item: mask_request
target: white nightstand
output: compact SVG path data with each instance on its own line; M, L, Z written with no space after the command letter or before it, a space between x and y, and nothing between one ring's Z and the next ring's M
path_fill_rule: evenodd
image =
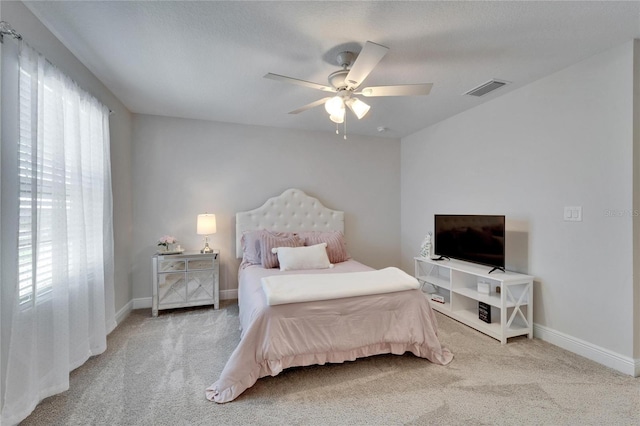
M219 251L214 249L213 253L202 254L198 252L186 252L181 254L169 255L155 254L152 259L153 281L152 316L158 316L158 310L207 305L214 305L214 309L219 309Z

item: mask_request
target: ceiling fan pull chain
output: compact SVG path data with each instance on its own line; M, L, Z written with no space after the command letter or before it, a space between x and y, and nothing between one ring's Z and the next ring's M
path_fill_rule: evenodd
M346 140L347 138L347 115L345 112L344 117L344 125L343 123L344 129L344 134L343 139Z
M339 125L340 124L336 123L336 134L339 135Z

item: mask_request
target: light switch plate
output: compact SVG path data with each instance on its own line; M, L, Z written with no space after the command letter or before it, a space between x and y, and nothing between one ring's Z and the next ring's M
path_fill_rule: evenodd
M564 221L582 221L582 207L580 206L565 206L564 209Z

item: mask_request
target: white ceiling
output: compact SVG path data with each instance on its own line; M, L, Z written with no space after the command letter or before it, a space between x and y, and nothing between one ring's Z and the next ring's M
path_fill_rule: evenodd
M24 1L29 9L133 112L158 115L322 131L336 131L322 106L293 116L287 112L326 96L325 92L262 78L268 71L327 85L327 76L340 67L334 62L336 54L343 50L359 51L367 39L391 48L367 79L363 86L434 82L430 96L423 97L365 98L373 108L361 121L349 114L347 133L400 138L610 48L640 36L640 2L395 2L306 2L54 1ZM461 95L492 78L510 81L509 85L481 98ZM378 127L389 129L379 134Z

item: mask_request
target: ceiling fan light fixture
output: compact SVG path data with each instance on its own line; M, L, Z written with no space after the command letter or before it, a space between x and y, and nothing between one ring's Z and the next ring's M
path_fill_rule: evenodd
M334 96L328 100L325 104L325 108L328 113L335 116L344 115L344 111L345 107L344 102L342 97L338 96Z
M340 114L335 115L331 114L330 116L330 120L337 124L340 124L344 122L345 115L345 111L346 110L342 109Z
M326 110L332 122L336 123L336 133L340 124L344 125L344 134L346 140L346 108L348 107L358 119L362 119L370 111L370 106L355 96L368 97L411 96L421 96L428 95L432 87L431 83L376 86L360 88L366 78L388 52L389 48L367 40L358 55L348 51L340 52L337 56L338 63L342 69L332 72L328 77L329 86L272 73L268 73L263 77L278 81L286 82L334 94L315 101L293 111L289 114L296 114L324 104Z
M364 102L356 98L349 98L345 103L349 108L357 117L359 119L363 118L366 115L370 108L370 106Z

